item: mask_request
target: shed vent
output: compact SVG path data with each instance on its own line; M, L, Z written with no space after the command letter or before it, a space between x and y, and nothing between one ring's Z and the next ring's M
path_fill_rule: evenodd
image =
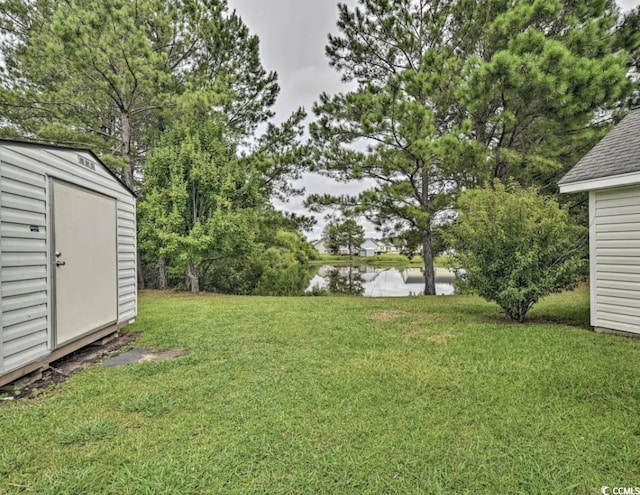
M83 166L92 170L95 171L95 164L93 161L89 160L84 157L80 155L77 155L78 163Z

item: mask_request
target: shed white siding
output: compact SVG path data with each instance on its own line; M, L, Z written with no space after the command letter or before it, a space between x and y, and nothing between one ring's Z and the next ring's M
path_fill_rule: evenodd
M591 192L591 255L596 261L592 265L591 282L592 288L592 325L596 327L635 333L640 333L640 186Z
M51 225L49 197L50 178L66 181L116 199L117 203L118 275L118 323L125 323L136 316L136 272L135 267L136 239L135 198L87 152L43 147L17 143L0 143L0 292L1 300L0 323L1 332L0 347L0 374L17 369L51 352L51 333L52 301L50 267L51 239L49 229Z

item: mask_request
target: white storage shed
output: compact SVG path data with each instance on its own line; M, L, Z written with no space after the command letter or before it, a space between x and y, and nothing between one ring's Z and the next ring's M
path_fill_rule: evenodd
M614 331L640 335L640 108L632 111L559 181L560 193L589 192L589 218L591 325L597 330Z
M137 314L135 195L89 150L14 141L0 140L0 385L13 381L75 350L114 332L134 320Z

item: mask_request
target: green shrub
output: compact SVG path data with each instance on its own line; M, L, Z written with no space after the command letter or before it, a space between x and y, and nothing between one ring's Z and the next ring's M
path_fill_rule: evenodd
M323 288L316 284L316 285L312 286L310 290L306 292L305 293L306 296L327 296L329 295L329 291L325 288Z
M586 274L583 250L585 229L574 224L566 211L552 198L542 195L535 189L524 189L514 183L504 185L496 181L492 187L468 191L458 201L459 216L449 233L451 245L454 250L451 262L452 267L464 269L470 287L487 300L496 302L510 319L522 322L530 308L542 297L574 286Z
M244 256L225 258L209 265L204 276L202 285L205 290L230 294L245 295L251 294L281 296L302 295L312 277L308 270L309 258L316 256L315 251L307 241L299 234L280 230L262 236L265 243L255 243L251 251Z
M266 250L261 257L263 268L261 276L257 283L254 293L258 295L290 296L295 295L302 295L309 283L310 278L306 266L299 263L294 254L281 248L272 247Z

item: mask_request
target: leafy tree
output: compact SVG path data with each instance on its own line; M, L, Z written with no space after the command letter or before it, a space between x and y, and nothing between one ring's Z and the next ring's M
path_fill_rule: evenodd
M586 240L584 228L574 224L566 210L561 208L553 198L540 195L536 188L524 189L511 181L507 186L497 181L492 186L463 193L458 202L460 216L448 231L454 252L452 259L455 268L464 268L469 285L487 300L496 302L510 319L523 323L526 314L538 300L548 295L574 286L586 274L583 249Z
M358 248L364 241L364 229L353 219L347 219L341 222L330 222L324 227L323 236L326 240L326 245L331 254L338 254L341 248L346 248L351 257L354 249Z
M196 125L191 122L179 122L162 134L150 153L145 168L145 196L139 204L140 218L140 247L147 263L155 263L153 272L157 273L157 285L160 289L183 284L194 293L202 289L242 294L271 294L284 295L301 294L307 286L309 277L306 266L313 253L312 248L299 232L300 226L309 224L308 219L278 212L269 204L263 169L256 167L254 161L237 155L235 143L226 136L226 122L219 116L206 118Z
M308 261L314 256L312 247L298 232L294 232L283 227L276 227L272 222L266 223L260 222L251 251L244 254L212 263L209 270L204 276L204 286L207 290L234 294L283 295L302 295L309 284L311 277L308 267ZM267 216L275 216L275 212L267 212ZM263 218L263 210L259 218Z
M339 4L338 35L330 36L326 51L330 62L355 89L334 95L322 94L314 109L318 119L311 126L318 170L340 180L373 179L377 185L356 197L311 196L306 203L317 210L337 205L344 211L360 212L393 237L421 243L425 269L425 294L435 294L433 228L450 221L455 198L462 188L472 188L494 177L503 180L513 177L524 185L536 184L545 190L554 191L555 181L601 136L606 124L601 117L617 110L619 101L628 94L627 57L615 44L619 15L614 1L563 2L559 0L530 0L515 2L504 0L361 0L355 9Z
M306 264L301 264L296 257L296 253L286 249L273 246L262 253L260 259L262 262L262 272L253 292L258 295L270 295L287 296L302 295L309 283L311 278L307 268Z
M145 167L145 198L140 207L144 219L141 234L145 247L157 250L156 255L161 259L171 258L185 271L191 292L200 291L200 278L204 266L221 259L240 256L252 248L255 229L251 225L255 220L255 211L265 200L258 192L258 182L249 169L241 166L235 154L235 147L225 137L225 122L208 119L195 128L184 124L165 132L150 154Z
M159 177L170 173L158 171L158 166L168 166L170 159L161 160L160 156L167 153L165 131L172 132L188 123L193 129L210 119L225 122L214 142L234 150L223 155L230 167L237 166L240 173L250 171L259 194L265 198L280 194L289 195L295 192L291 182L299 175L298 163L305 150L297 144L305 114L301 109L279 126L269 124L263 136L255 138L258 127L273 116L272 107L279 92L276 73L265 71L260 62L258 37L252 35L235 12L228 13L226 0L181 0L177 2L105 0L34 1L8 0L0 3L1 55L6 67L0 74L0 135L20 136L64 144L88 145L132 187L137 187L142 199L148 190L152 196L148 202L142 201L138 221L140 240L145 256L139 259L139 287L144 285L143 266L156 275L160 287L168 286L167 274L178 268L168 266L169 250L177 246L159 238L160 233L174 232L176 224L189 225L192 219L179 217L186 209L178 209L170 215L163 214L157 198ZM155 154L150 188L144 186L143 165L151 147L164 139L165 149ZM195 222L192 241L203 247L214 241L200 233ZM164 180L163 188L183 187ZM239 225L228 216L230 232ZM239 160L235 157L239 149L246 150ZM191 245L189 259L194 256L195 245ZM158 230L158 222L168 224ZM218 222L224 222L217 211Z

